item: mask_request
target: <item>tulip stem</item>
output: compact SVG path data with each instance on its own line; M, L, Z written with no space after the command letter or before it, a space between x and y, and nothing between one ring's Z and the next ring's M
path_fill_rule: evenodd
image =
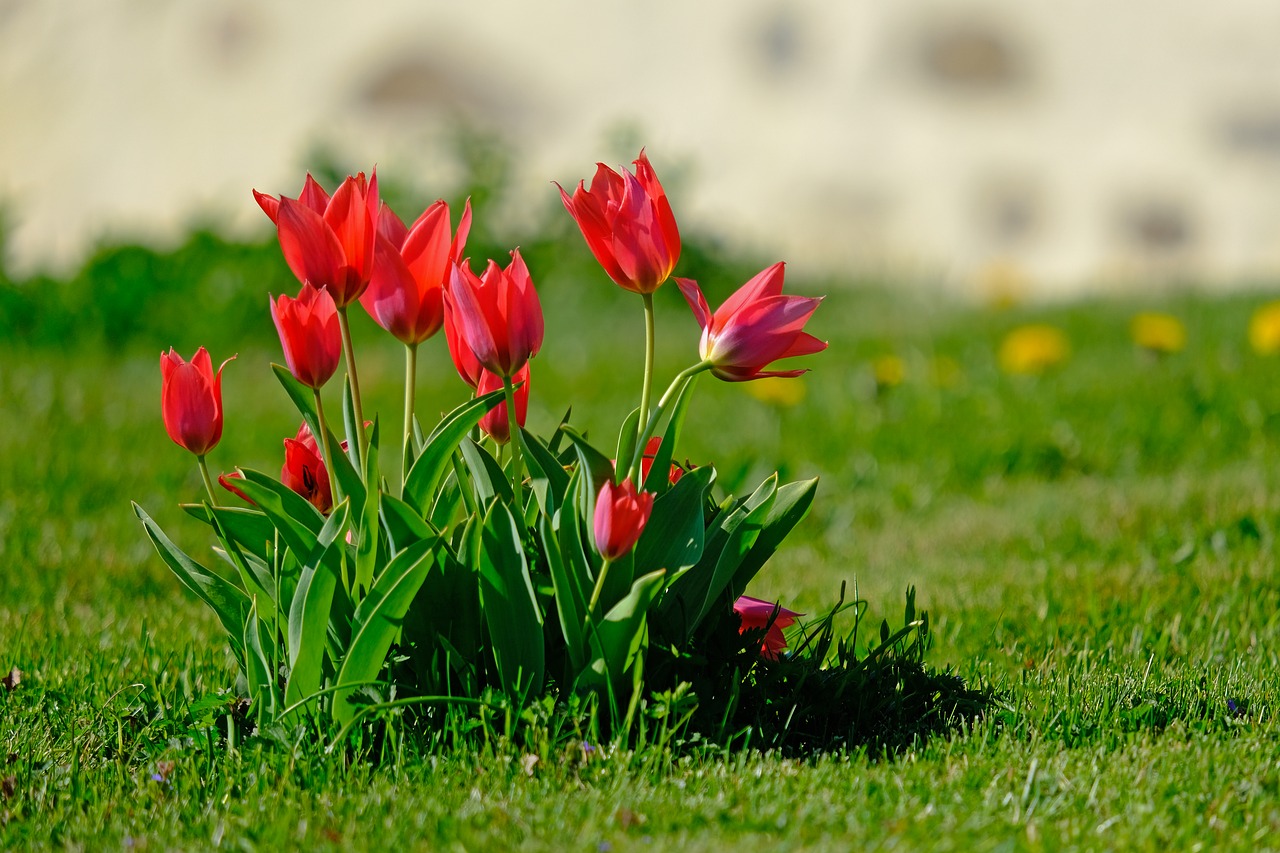
M407 479L415 454L413 427L414 420L417 361L417 343L405 345L406 354L405 361L404 424L404 429L402 469L402 482Z
M338 315L345 361L352 399L356 436L347 436L354 454L357 472L363 477L364 471L364 461L367 449L367 439L365 435L361 396L354 356L354 351L351 338L347 307L338 307Z
M644 488L640 476L645 446L655 430L666 408L672 401L696 375L711 368L711 363L704 360L680 372L674 379L659 401L640 434L631 463L628 467L629 477L640 489Z
M644 429L649 419L654 367L655 345L655 319L653 297L652 293L642 293L644 307L646 334L646 343L643 382L638 422L638 447L643 448L646 438L643 434Z
M603 589L608 570L612 561L605 558L597 575L591 598L588 607L588 615L593 616L597 604Z
M321 434L318 438L318 446L322 451L331 490L332 499L335 506L342 501L342 495L336 479L336 470L327 422L319 389L315 388L313 392L316 406L318 426Z
M513 383L511 377L503 376L503 386L508 419L509 433L509 442L512 447L512 477L514 501L518 517L523 518L524 509L522 493L523 469L523 457L520 446L519 426L516 409Z
M213 483L208 470L205 455L197 455L198 465L207 491L209 495L211 505L217 507L219 503L214 492Z

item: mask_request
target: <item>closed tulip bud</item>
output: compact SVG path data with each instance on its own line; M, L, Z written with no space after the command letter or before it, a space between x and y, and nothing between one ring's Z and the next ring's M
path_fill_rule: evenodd
M580 181L572 196L559 187L563 205L576 221L592 253L613 281L624 289L643 294L653 293L670 275L680 257L681 243L674 216L664 191L643 149L635 163L635 174L625 169L619 173L600 163L589 189Z
M505 400L487 412L480 421L479 427L499 444L506 444L510 439L509 415ZM515 386L514 393L517 425L521 427L525 425L528 407L530 374L528 363L511 379ZM503 379L490 372L484 370L475 394L479 396L503 388Z
M172 441L201 458L219 443L223 427L223 412L221 390L221 373L226 363L235 358L226 359L215 374L208 351L200 346L190 362L185 362L173 348L159 357L162 376L162 414L166 429Z
M796 619L805 614L795 612L774 603L742 595L734 604L734 609L741 621L740 634L752 630L766 630L761 648L762 657L775 661L780 653L787 645L782 630L793 624Z
M332 377L337 368L341 355L341 334L336 306L327 289L317 289L306 282L295 300L283 294L271 303L271 314L279 335L287 366L294 377L304 385L318 390Z
M512 251L510 264L504 270L491 260L482 276L476 276L465 261L453 268L450 288L447 294L458 332L479 363L486 369L502 377L513 377L541 347L544 328L540 303L528 270L517 249Z
M648 492L638 492L629 479L615 486L612 481L606 481L598 494L593 521L593 527L597 550L605 560L612 561L626 554L633 548L643 531L652 511L654 495Z
M822 299L782 295L784 264L779 262L756 275L725 301L713 314L695 281L677 278L676 282L703 330L700 342L700 355L713 374L726 381L745 381L772 376L794 377L805 373L806 369L765 371L772 361L815 353L825 349L827 344L802 330Z
M255 190L254 195L259 205L277 227L279 240L286 262L299 281L328 289L337 307L341 309L359 297L368 285L373 272L379 205L376 170L367 181L363 172L347 177L331 197L308 174L302 194L296 199L270 196Z

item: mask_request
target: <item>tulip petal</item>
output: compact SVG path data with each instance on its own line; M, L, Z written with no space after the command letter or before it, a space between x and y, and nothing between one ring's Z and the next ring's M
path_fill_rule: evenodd
M338 284L338 277L345 262L342 247L337 238L319 214L299 202L283 197L280 201L277 221L281 246L286 262L299 281L309 281L318 287Z
M676 277L675 281L701 328L706 329L711 321L711 313L705 298L696 282L691 279Z
M274 225L277 221L278 211L280 202L276 197L260 192L255 189L252 192L255 199L262 210L269 218Z

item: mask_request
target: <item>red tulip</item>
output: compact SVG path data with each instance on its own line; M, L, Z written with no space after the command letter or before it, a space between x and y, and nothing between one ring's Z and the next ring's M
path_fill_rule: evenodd
M167 432L173 441L195 455L202 457L217 445L221 438L223 426L223 413L221 391L221 371L234 356L224 361L215 375L207 349L200 347L188 364L171 348L159 358L162 375L162 415Z
M277 225L281 247L287 263L298 279L329 290L337 307L341 309L360 296L369 283L373 271L379 203L376 170L366 182L363 172L346 178L331 198L308 174L303 191L297 200L283 196L278 199L254 190L254 196L265 213Z
M465 246L471 222L471 207L468 199L455 236L451 232L449 206L443 201L434 202L408 230L396 214L384 205L378 219L378 236L373 275L369 285L360 298L360 302L377 323L406 345L417 345L439 331L444 319L442 293Z
M510 439L510 432L507 405L504 401L486 413L479 423L480 428L499 444L506 444ZM514 390L517 423L521 428L525 425L528 407L529 389L529 366L527 362L512 378L512 382L517 386ZM488 371L483 371L476 392L478 396L503 388L502 378Z
M223 488L239 497L247 503L254 504L255 502L246 495L239 487L235 485L235 480L243 480L243 476L239 471L219 475L217 481Z
M607 560L614 560L628 553L639 539L652 511L654 495L645 491L638 492L629 478L616 487L611 480L605 482L598 494L593 522L597 551Z
M643 150L635 163L635 175L624 168L620 174L599 163L590 190L580 181L571 198L557 183L564 206L576 221L592 253L613 281L625 289L642 294L652 293L669 277L679 258L681 243L675 219L662 187Z
M793 624L797 617L804 615L790 610L774 603L742 595L734 604L734 609L741 621L740 634L750 630L767 629L761 649L762 656L771 660L776 660L779 653L787 646L782 630Z
M466 261L454 266L448 296L459 335L482 366L500 376L513 377L541 347L544 328L540 304L527 268L517 249L511 252L512 261L504 271L491 259L482 277L476 277Z
M766 367L775 360L816 353L826 348L828 344L804 332L803 328L822 299L782 295L784 264L779 262L756 275L734 293L712 314L696 282L678 277L676 282L703 330L700 343L700 355L711 367L712 373L725 381L743 381L772 376L794 377L803 374L806 370L765 371Z
M271 302L271 313L281 341L287 366L295 378L304 385L318 390L330 379L336 370L341 356L341 337L338 317L334 301L326 289L317 289L307 282L303 286L296 300L284 295Z
M319 452L316 440L308 427L303 423L295 438L284 440L285 459L281 474L282 483L308 500L321 512L327 514L332 510L333 500L327 468Z
M444 309L444 328L447 345L451 358L459 375L473 390L477 388L485 371L464 339L460 330L456 310L448 299L445 299Z

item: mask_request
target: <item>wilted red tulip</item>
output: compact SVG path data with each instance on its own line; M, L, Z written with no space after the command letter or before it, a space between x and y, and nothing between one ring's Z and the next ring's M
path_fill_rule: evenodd
M447 294L458 332L479 363L488 370L503 377L513 377L541 347L544 328L540 304L527 268L517 249L511 252L512 261L504 271L491 259L482 277L477 277L466 262L454 266L450 286Z
M806 369L771 371L763 370L775 360L816 353L826 348L827 344L802 330L822 299L782 295L784 264L779 262L756 275L734 293L712 314L696 282L678 277L676 282L703 330L700 343L700 356L710 366L713 374L726 381L744 381L771 376L795 377L804 373Z
M507 405L504 401L486 413L479 423L480 429L500 444L506 444L510 439L510 429ZM529 365L526 363L511 380L515 386L514 393L517 425L523 427L526 421L529 395ZM503 378L484 370L475 394L479 396L503 388Z
M452 233L449 206L443 201L434 202L409 229L389 207L383 206L378 221L378 236L373 274L369 286L360 297L361 304L376 322L406 345L415 345L434 335L443 323L443 291L464 248L471 222L471 209L469 199L460 218L456 236Z
M675 219L662 187L643 150L635 163L635 175L623 168L621 174L600 163L589 190L581 180L571 197L558 185L564 206L577 222L592 253L615 283L628 290L644 294L652 293L669 277L679 258L681 243Z
M328 471L319 453L317 443L309 428L303 423L295 438L284 440L285 458L281 473L281 482L308 500L321 512L327 514L332 510L333 500Z
M308 282L304 284L296 300L284 295L271 302L271 314L279 335L287 366L295 378L304 385L318 390L330 379L336 370L341 356L341 335L335 303L326 289L317 289Z
M782 630L793 624L796 618L805 614L795 612L774 603L743 595L734 604L734 611L739 615L741 622L740 632L763 629L768 626L761 649L762 656L771 660L776 660L779 654L787 645Z
M597 497L593 525L597 549L605 560L612 561L628 553L638 540L651 514L654 498L652 493L637 490L628 478L616 487L611 480L605 482Z
M367 181L363 172L346 178L331 197L308 175L302 192L297 200L283 196L276 198L254 190L254 196L261 208L277 226L281 247L287 263L299 281L327 288L338 308L343 308L358 297L368 285L373 272L379 203L376 170Z
M167 432L173 441L198 457L202 457L217 445L222 435L223 417L221 390L221 371L234 356L223 362L215 374L208 351L201 346L188 364L171 348L159 358L162 375L162 415Z

